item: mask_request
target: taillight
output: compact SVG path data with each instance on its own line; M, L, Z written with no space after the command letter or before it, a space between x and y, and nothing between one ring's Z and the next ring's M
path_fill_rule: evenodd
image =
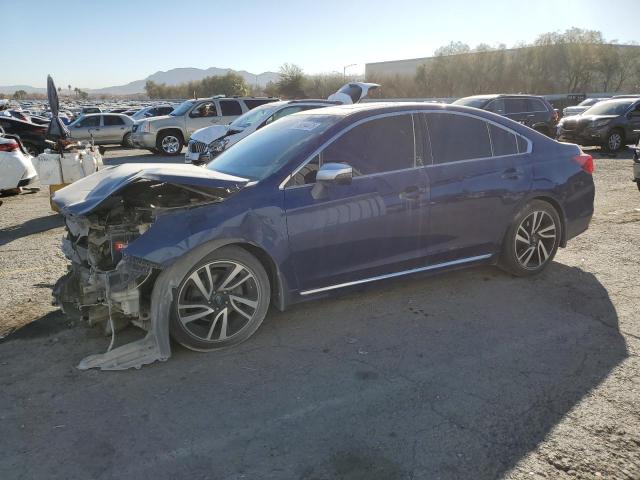
M572 159L577 162L584 171L590 174L592 174L595 170L592 156L584 153L579 154Z
M10 152L15 151L19 149L18 143L13 140L10 140L12 141L0 143L0 152Z
M120 252L125 249L128 245L128 244L122 241L116 241L113 243L113 247L115 251Z

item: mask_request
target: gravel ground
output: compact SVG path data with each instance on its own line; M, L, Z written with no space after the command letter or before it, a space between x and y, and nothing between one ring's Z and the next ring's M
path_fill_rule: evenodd
M631 154L626 150L616 159L596 155L596 212L590 229L570 243L543 274L533 279L513 279L493 268L479 268L383 283L332 299L303 304L283 313L272 312L252 340L220 354L197 354L175 346L169 362L124 372L80 372L73 367L83 356L105 350L109 341L93 330L73 325L50 306L50 287L66 268L58 246L62 231L59 218L49 212L46 192L3 198L0 217L0 336L26 324L0 342L0 479L79 478L308 479L526 479L640 479L640 284L638 280L640 229L640 195L630 180ZM106 162L168 160L135 151L109 150ZM138 333L132 328L119 338L120 344Z

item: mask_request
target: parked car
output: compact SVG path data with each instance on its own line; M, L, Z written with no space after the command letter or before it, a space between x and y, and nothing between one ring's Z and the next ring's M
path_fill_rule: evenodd
M461 98L453 102L454 105L468 106L485 110L496 113L528 126L548 136L554 136L559 118L558 112L554 109L552 105L541 96L527 95L505 95L498 94L494 95L479 95Z
M369 91L379 88L379 84L356 82L344 85L326 100L295 100L274 102L259 106L239 117L227 126L219 125L209 126L198 130L191 136L185 156L185 162L200 165L207 162L244 138L259 129L279 119L297 112L339 104L346 104L357 103L368 95Z
M640 127L640 97L613 99L599 102L578 116L566 117L559 122L558 129L558 139L565 141L573 142L586 146L599 146L610 152L616 152L627 144L634 143L638 140Z
M0 128L0 193L3 192L15 190L33 183L37 178L37 173L31 161L31 157L23 146L19 137L7 136Z
M169 155L178 155L191 136L196 130L213 124L222 125L228 124L244 113L260 105L279 100L275 98L245 97L213 97L208 99L187 100L175 108L169 115L151 118L136 122L133 128L132 141L134 146Z
M81 112L79 112L83 115L90 114L102 113L102 109L98 107L82 107Z
M166 105L159 105L149 106L141 109L134 113L131 117L135 120L141 120L147 118L159 116L168 115L174 110L174 106L168 104Z
M574 144L563 144L502 116L466 107L420 103L369 103L323 108L292 114L255 132L210 162L206 168L174 164L128 164L104 169L57 192L53 199L65 218L69 232L63 248L72 262L72 269L53 289L58 303L71 311L79 306L84 317L105 319L106 305L122 319L141 320L149 331L145 340L85 360L79 367L126 368L170 357L169 332L182 345L202 352L232 346L249 338L261 324L271 304L280 309L350 287L421 272L433 272L482 264L497 264L516 276L531 276L546 269L560 246L587 229L594 210L593 159Z
M46 146L45 139L47 129L47 125L41 125L21 120L11 116L0 115L0 126L6 134L18 136L21 140L23 147L31 156L36 156L44 151Z
M83 115L69 125L69 130L71 134L71 138L77 141L89 141L93 136L93 140L96 145L101 145L118 144L124 146L132 146L131 141L131 131L134 121L126 115L120 114L102 113L104 114L91 114Z
M608 100L608 98L588 98L583 101L578 104L578 105L567 107L563 109L563 116L568 116L577 115L582 113L592 106L599 102L599 101Z

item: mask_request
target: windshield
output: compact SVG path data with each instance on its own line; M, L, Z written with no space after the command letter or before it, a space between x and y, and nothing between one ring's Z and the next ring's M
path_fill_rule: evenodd
M584 112L583 115L622 115L633 103L633 101L626 100L620 100L616 101L608 101L600 102L596 104Z
M591 106L598 102L600 100L596 98L590 98L588 99L587 99L578 104L578 106Z
M187 100L182 103L171 112L170 115L175 116L181 116L183 115L194 105L195 101L191 100Z
M262 180L277 170L289 161L303 148L343 117L323 115L293 114L261 129L239 142L231 148L220 155L207 165L208 169L235 176L256 180Z
M467 107L481 108L487 103L489 99L483 98L465 97L467 98L462 98L457 100L452 103L454 105L469 106Z
M239 117L230 124L231 129L237 128L241 128L243 129L255 124L262 122L265 119L273 112L273 106L268 104L254 108L252 111L247 112Z

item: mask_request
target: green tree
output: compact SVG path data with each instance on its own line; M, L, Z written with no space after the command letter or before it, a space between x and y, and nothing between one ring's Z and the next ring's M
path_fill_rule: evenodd
M277 89L280 94L286 98L302 98L304 94L303 86L304 88L305 77L302 68L294 64L285 63L280 68L279 75L280 73L280 78L277 83Z
M13 97L13 99L18 100L22 100L26 99L28 94L27 93L26 91L21 89L14 92Z

